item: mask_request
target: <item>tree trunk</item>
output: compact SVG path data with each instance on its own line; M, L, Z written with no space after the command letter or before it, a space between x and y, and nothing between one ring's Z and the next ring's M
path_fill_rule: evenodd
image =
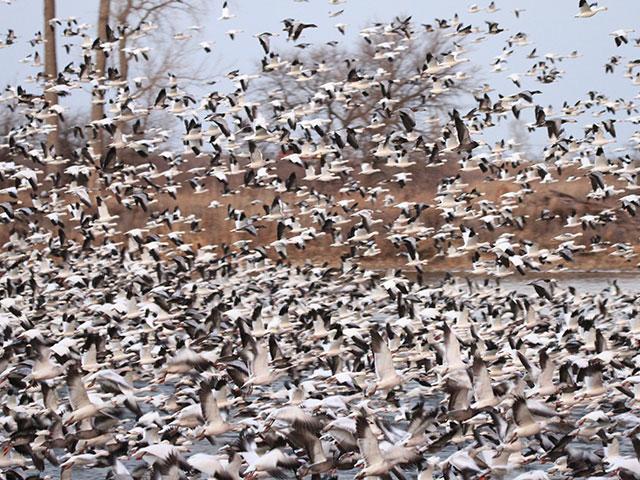
M107 42L107 26L109 21L110 5L110 0L100 0L99 9L98 27L97 32L101 43ZM104 93L100 88L95 88L92 96L91 117L92 122L100 120L104 117ZM106 75L106 56L104 50L100 48L96 53L95 75L98 86L102 86ZM99 157L104 151L104 138L103 129L99 128L93 141L93 151L94 155Z
M119 36L119 45L118 52L119 56L118 60L119 68L119 78L121 81L128 82L129 68L129 60L125 51L127 44L127 36L126 29L123 28ZM125 132L127 121L119 120L116 125L116 139L121 140L122 136Z
M55 18L55 0L44 0L44 46L45 68L44 72L45 80L45 90L54 85L58 75L57 66L56 36L55 25L51 20ZM47 136L47 146L55 148L57 154L60 154L59 133L59 119L57 114L47 117L47 124L54 128ZM54 92L45 92L45 99L50 106L58 105L58 94Z
M127 46L127 32L123 30L120 34L119 41L119 72L120 80L124 81L128 81L129 67L129 61L126 54L125 49Z

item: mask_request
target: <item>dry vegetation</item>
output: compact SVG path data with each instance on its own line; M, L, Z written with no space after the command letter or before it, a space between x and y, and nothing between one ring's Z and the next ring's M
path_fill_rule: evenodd
M146 214L139 208L129 210L119 203L115 194L104 188L96 194L106 199L111 214L118 215L117 228L120 233L145 226L148 218L179 207L184 217L194 216L202 221L192 225L184 224L162 227L156 232L184 231L184 240L196 246L213 244L221 246L244 240L252 242L252 246L267 245L276 240L276 221L257 221L258 233L255 237L243 231L234 231L234 222L227 217L228 206L245 211L248 216L265 214L263 205L269 205L277 195L291 207L291 216L303 219L303 226L312 225L310 218L298 214L306 196L292 192L279 192L263 187L244 186L242 173L230 175L228 188L238 193L224 195L222 184L210 178L206 193L195 194L189 186L186 172L173 179L182 186L175 199L164 193L150 191L153 199ZM568 231L583 233L575 242L589 247L590 239L597 234L606 243L628 242L635 246L640 225L640 219L620 210L617 200L603 201L588 201L586 195L590 190L589 180L578 170L566 170L556 183L545 184L535 183L535 190L513 208L514 215L526 217L522 230L514 226L500 227L500 233L508 232L515 235L514 241L533 240L542 248L555 248L560 242L553 237ZM403 251L386 238L389 228L400 211L392 206L382 207L384 195L394 196L394 204L402 202L418 202L430 205L417 220L418 224L437 229L446 222L439 210L433 206L438 184L442 178L460 173L467 192L476 191L481 194L471 204L479 211L478 202L488 200L498 204L502 195L517 188L512 182L501 182L487 177L480 171L460 172L456 160L450 159L446 164L435 167L413 166L409 168L414 180L401 189L395 182L383 185L389 192L381 195L375 203L358 192L339 192L345 183L341 180L329 182L303 181L304 170L280 159L275 169L279 178L285 178L294 171L304 192L314 190L338 200L352 199L351 209L372 208L383 221L374 228L379 232L375 239L382 253L374 257L360 257L359 264L371 268L402 268L407 259L398 254ZM302 250L290 244L288 261L298 264L308 261L339 266L340 256L349 252L349 246L331 247L332 236L320 233L320 225L314 224L319 236L308 242ZM610 249L601 253L577 253L574 262L565 262L562 266L574 270L633 270L638 262L611 255ZM453 259L439 253L434 241L427 239L419 243L420 258L429 259L424 271L468 270L471 266L471 253ZM578 215L601 212L605 207L616 210L617 219L606 226L583 230L579 227L568 229L564 227L566 217L575 209ZM367 176L354 174L363 187L372 187L398 171L382 165L377 166L382 172ZM495 242L496 232L491 232L478 220L465 220L465 224L474 228L483 242ZM20 193L21 206L32 206L31 192ZM48 219L40 217L37 221L55 235L57 230ZM544 208L557 217L552 220L539 220L540 213ZM183 172L207 162L191 158ZM0 232L2 242L7 240L11 230L7 225ZM164 168L163 159L155 159L151 162ZM273 259L278 258L273 248L266 250ZM566 178L576 175L580 180L567 183ZM222 204L217 209L209 207L213 200ZM11 184L5 178L0 184L2 189ZM14 223L16 228L27 228L27 223ZM341 227L343 232L349 231L349 225ZM341 211L348 218L351 211ZM460 239L452 245L462 245ZM79 234L76 239L81 242L82 238ZM43 168L33 164L31 168ZM495 258L489 253L486 258Z

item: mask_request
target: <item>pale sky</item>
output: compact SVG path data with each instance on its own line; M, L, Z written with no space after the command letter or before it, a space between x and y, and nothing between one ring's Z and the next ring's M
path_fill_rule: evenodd
M266 31L283 33L273 43L275 52L286 45L286 35L282 30L281 20L288 17L317 24L319 28L306 30L301 41L315 43L337 40L347 47L357 39L359 29L372 21L388 21L396 15L412 15L416 24L433 23L435 18L451 18L456 11L464 23L486 28L485 20L497 21L506 31L478 45L470 45L467 55L480 68L479 83L488 82L500 93L516 93L517 89L506 77L512 73L524 73L535 61L525 57L536 46L540 55L548 53L565 54L577 49L582 57L559 63L558 68L566 71L563 78L550 85L543 85L531 78L524 77L522 88L543 91L535 100L542 105L553 104L557 110L565 99L569 104L586 97L586 91L596 90L615 98L633 99L638 93L638 88L622 75L626 62L640 57L640 50L632 40L629 45L617 48L610 33L621 28L633 28L640 17L640 0L604 0L599 3L608 7L608 11L587 19L573 18L578 9L578 0L497 0L498 13L468 13L469 6L475 3L484 8L490 1L432 0L349 0L339 5L331 5L328 0L311 0L304 2L289 0L229 0L230 9L236 17L227 21L218 21L223 0L210 0L208 14L201 19L199 39L214 42L214 52L207 57L202 53L194 63L206 58L215 64L212 71L222 74L236 68L248 73L253 71L263 52L253 35ZM28 42L35 32L42 29L42 0L12 0L12 4L6 4L7 0L0 0L0 35L3 40L9 27L14 29L18 38L15 45L0 49L0 85L13 84L36 72L35 68L18 61L32 50ZM57 15L61 18L76 16L80 22L95 24L98 0L57 0ZM506 44L507 38L518 32L528 33L531 46L516 47L503 72L493 73L490 68L493 59ZM621 55L623 59L615 75L604 75L604 64L613 55ZM348 23L347 35L343 37L335 27L336 23ZM233 41L224 33L230 29L244 30ZM77 54L73 57L59 55L60 69ZM344 9L344 14L332 19L327 13ZM526 9L518 20L512 12L515 8Z

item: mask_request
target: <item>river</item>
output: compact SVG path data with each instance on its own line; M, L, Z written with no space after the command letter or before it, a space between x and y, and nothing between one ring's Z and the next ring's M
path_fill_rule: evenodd
M640 293L640 274L626 273L587 273L583 274L572 273L550 276L562 287L573 287L577 290L584 293L596 293L611 286L613 280L624 293ZM492 285L500 284L500 288L524 294L535 295L532 287L527 284L535 278L529 277L524 278L513 276L497 280L489 277L487 281ZM238 434L231 434L219 439L217 444L213 446L205 441L189 446L189 454L202 452L211 454L215 454L222 445L234 442ZM73 480L93 480L105 478L110 469L86 469L76 466L73 470ZM506 480L512 478L525 471L536 470L545 470L552 466L533 463L525 467L503 477ZM59 468L48 464L44 473L54 479L60 478ZM443 274L428 274L423 277L425 282L437 282L443 278ZM442 460L456 451L456 447L452 446L444 449L438 454ZM141 462L133 459L122 459L123 463L131 470ZM340 472L339 479L345 479L354 478L355 471ZM414 478L415 472L405 471L407 479ZM632 454L632 450L621 452ZM133 421L130 421L128 426L133 426ZM477 281L478 277L470 277ZM200 478L207 478L203 474ZM585 445L584 448L593 448ZM463 281L462 276L458 280ZM64 452L58 452L61 456Z

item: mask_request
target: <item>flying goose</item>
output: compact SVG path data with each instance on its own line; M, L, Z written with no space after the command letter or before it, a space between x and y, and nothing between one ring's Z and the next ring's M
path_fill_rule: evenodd
M112 408L112 402L105 402L95 397L90 399L85 388L84 382L80 373L74 366L68 368L66 376L67 386L69 390L69 398L72 410L66 417L64 421L65 425L71 425L78 422L88 421L99 414L106 414L108 409Z
M231 13L231 12L228 5L228 1L225 0L223 3L221 16L217 19L220 20L229 20L235 17L235 15Z
M597 6L597 3L590 4L587 0L579 0L579 12L574 16L577 18L587 18L592 17L598 13L606 11L609 9L606 6L602 7Z

